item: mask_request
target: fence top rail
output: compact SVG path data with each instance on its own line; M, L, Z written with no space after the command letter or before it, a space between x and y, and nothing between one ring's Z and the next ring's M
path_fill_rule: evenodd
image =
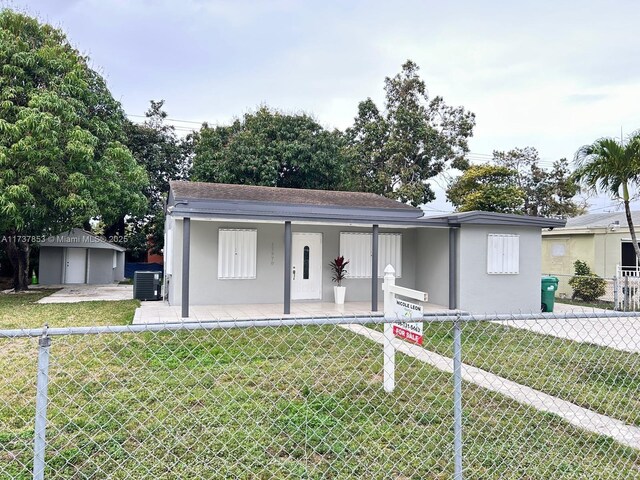
M19 338L51 336L86 335L180 331L215 330L248 328L314 326L340 325L347 324L382 324L403 321L403 318L391 318L378 315L354 315L338 317L308 317L231 320L191 321L167 323L127 325L48 327L25 329L8 329L0 330L0 338ZM493 314L473 315L466 312L453 310L448 312L424 314L423 322L447 322L522 321L584 319L640 318L640 312L618 312L614 311L598 312L536 313Z

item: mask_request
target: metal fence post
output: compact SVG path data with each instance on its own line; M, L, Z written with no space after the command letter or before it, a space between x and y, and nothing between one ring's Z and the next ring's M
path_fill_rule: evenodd
M392 343L393 335L393 324L385 321L383 328L384 337L383 350L383 382L384 390L389 393L393 392L395 387L395 349ZM395 295L389 287L395 284L395 269L389 264L384 271L384 314L385 320L389 320L395 318L394 306L394 299Z
M628 275L624 276L625 282L625 284L623 288L623 311L628 311L629 307L629 298L630 300L629 291L629 279Z
M45 460L46 433L48 394L49 366L49 355L51 340L47 333L47 326L45 326L42 335L39 339L37 381L35 422L34 435L34 447L33 480L44 480Z
M618 280L617 276L613 276L613 289L614 305L614 309L617 310L620 308L619 301L618 284Z
M463 480L462 453L462 374L461 369L462 365L461 344L461 332L460 317L458 314L453 326L453 372L454 394L454 480Z

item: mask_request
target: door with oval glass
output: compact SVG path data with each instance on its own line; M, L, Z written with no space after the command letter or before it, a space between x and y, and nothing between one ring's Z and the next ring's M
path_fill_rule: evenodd
M314 299L322 299L322 233L292 233L292 269L291 300Z

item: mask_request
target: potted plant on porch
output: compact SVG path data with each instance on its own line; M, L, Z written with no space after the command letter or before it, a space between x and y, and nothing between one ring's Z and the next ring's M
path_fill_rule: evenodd
M346 277L347 271L346 266L349 262L347 259L345 262L344 256L339 256L333 260L330 264L333 273L332 280L337 283L337 286L334 286L334 299L336 304L344 304L345 295L346 291L346 287L342 286L341 283Z

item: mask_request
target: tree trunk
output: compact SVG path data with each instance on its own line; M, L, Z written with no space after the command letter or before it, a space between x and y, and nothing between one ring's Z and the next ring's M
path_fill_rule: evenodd
M104 231L104 235L108 241L114 241L114 243L122 243L120 240L124 237L126 228L125 218L123 216L111 225L105 227Z
M628 188L626 183L623 183L622 187L623 189L623 200L627 221L627 222L636 256L636 265L640 258L640 247L637 240L630 207Z
M7 236L8 240L5 244L5 250L8 258L13 268L13 283L14 291L24 291L28 290L29 282L29 263L30 243L20 240L20 234L12 230Z

